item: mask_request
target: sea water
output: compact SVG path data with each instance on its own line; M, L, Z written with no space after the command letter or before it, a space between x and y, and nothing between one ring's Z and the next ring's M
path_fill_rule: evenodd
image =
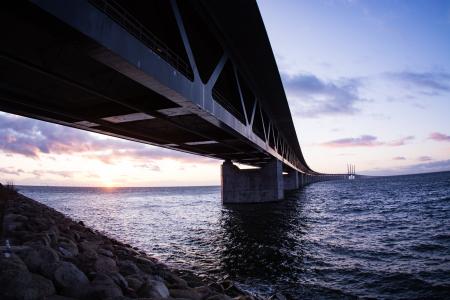
M246 290L266 296L279 292L289 299L336 299L362 297L385 299L450 299L450 172L430 174L374 178L349 181L332 181L311 184L296 192L287 193L285 200L277 203L227 206L221 204L220 187L86 188L74 187L19 187L20 192L58 210L91 227L142 249L174 267L192 270L200 275L218 279L228 277Z

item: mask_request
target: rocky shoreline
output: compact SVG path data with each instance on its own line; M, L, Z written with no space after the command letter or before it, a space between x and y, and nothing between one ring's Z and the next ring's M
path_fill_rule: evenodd
M259 299L240 290L230 281L216 282L198 277L188 271L174 270L136 248L106 236L85 226L82 221L76 222L53 209L16 192L12 186L4 186L0 184L0 240L1 244L0 271L0 299L47 299L51 300L90 299L106 299L110 300L143 299L242 300Z

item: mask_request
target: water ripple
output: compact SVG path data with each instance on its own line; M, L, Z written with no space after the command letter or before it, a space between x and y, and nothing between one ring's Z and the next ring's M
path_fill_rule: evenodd
M180 268L190 269L200 274L221 278L228 275L244 288L265 295L281 292L291 299L353 299L357 297L384 299L447 299L450 294L450 178L449 172L432 174L369 179L364 181L315 183L288 195L286 200L280 203L224 206L220 203L220 191L218 187L149 188L122 188L105 190L96 188L21 187L21 191L32 198L47 204L99 230L144 249L168 263Z

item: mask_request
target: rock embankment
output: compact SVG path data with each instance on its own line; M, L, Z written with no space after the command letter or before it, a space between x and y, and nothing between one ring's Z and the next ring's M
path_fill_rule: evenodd
M134 299L163 299L226 300L232 299L247 300L254 298L241 292L230 283L209 283L187 272L173 270L138 249L110 238L85 226L82 222L77 222L50 208L0 185L1 250L0 265L0 299L41 299L58 300L81 299L113 299L117 300Z

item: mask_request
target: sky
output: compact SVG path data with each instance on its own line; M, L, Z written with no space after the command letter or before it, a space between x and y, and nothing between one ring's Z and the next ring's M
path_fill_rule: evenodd
M303 153L310 167L319 172L346 172L346 163L355 163L357 173L372 175L392 175L450 170L450 1L426 0L422 1L304 0L266 0L258 2L280 72ZM16 184L90 186L151 186L220 185L220 161L100 135L0 112L0 182L12 182Z

